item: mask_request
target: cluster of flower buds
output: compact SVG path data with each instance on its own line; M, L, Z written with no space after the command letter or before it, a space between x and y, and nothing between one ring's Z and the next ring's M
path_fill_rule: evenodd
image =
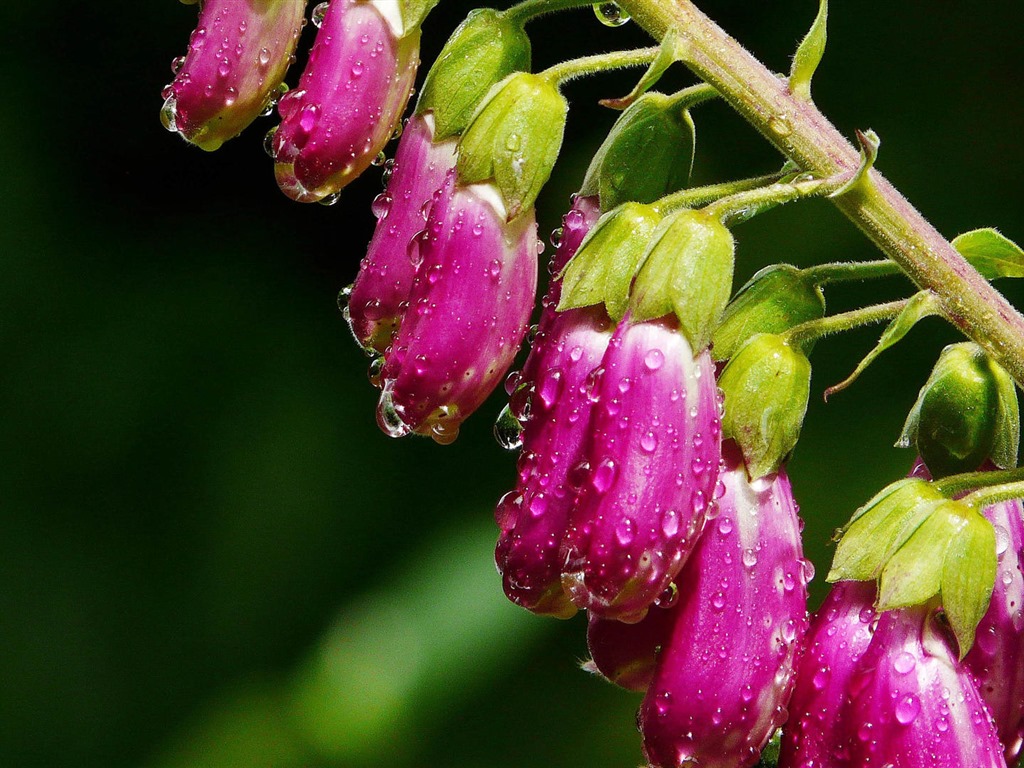
M376 160L392 135L410 97L418 64L420 25L434 3L430 0L334 0L316 5L311 15L318 32L297 88L289 91L283 79L294 60L301 30L305 25L306 0L205 0L200 3L200 21L190 39L187 55L174 60L175 80L165 88L161 118L166 128L210 152L243 131L259 114L270 114L276 103L282 122L268 134L265 146L274 160L278 184L286 195L300 202L334 202L338 192Z
M1024 508L1018 500L985 506L980 512L947 497L929 482L934 475L1016 463L1017 405L1015 392L1005 373L975 346L963 344L946 348L912 411L901 443L914 446L922 455L906 479L888 487L857 512L840 543L829 579L838 582L813 620L801 656L779 763L782 768L881 766L1007 766L1020 756L1024 729Z

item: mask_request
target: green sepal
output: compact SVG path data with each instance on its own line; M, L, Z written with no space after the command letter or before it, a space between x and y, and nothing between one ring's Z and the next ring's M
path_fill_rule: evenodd
M599 195L601 210L610 210L627 201L650 203L685 186L689 179L694 133L686 110L678 107L675 98L658 93L647 93L636 100L618 119L592 160L579 194L585 196Z
M827 27L828 5L827 0L820 0L819 10L810 30L801 43L794 57L789 80L789 87L794 96L804 101L811 101L811 80L824 55L827 39Z
M946 554L952 542L966 526L966 514L972 510L958 502L946 500L936 505L906 541L894 552L885 565L879 579L878 609L885 610L922 604L940 592Z
M440 0L398 0L398 6L401 18L402 26L400 37L404 37L414 32L418 32L424 20ZM380 0L381 3L387 3L391 0Z
M964 342L947 346L942 352L908 417L897 445L903 447L914 445L934 478L977 470L987 459L992 459L1001 467L1015 467L1019 437L1019 418L1016 391L1003 370L976 343Z
M992 524L975 510L966 510L966 526L950 542L943 563L940 589L943 608L958 642L960 660L964 657L973 644L977 625L988 610L997 570L996 535Z
M832 567L826 579L829 583L844 580L864 581L878 578L889 559L926 519L934 508L946 500L941 493L922 478L905 478L889 485L858 509L844 530L833 559Z
M800 270L786 263L766 267L754 275L740 290L727 306L718 327L712 337L712 354L718 362L733 357L743 344L758 333L781 333L799 324L824 317L825 301L822 290Z
M1005 277L1016 278L1024 277L1024 250L993 228L983 228L962 234L952 241L953 247L984 277L989 280Z
M416 109L417 115L432 110L435 124L435 141L440 141L463 132L481 101L495 84L514 72L530 70L531 48L529 39L521 25L509 20L501 13L493 9L474 9L452 34L428 73Z
M718 385L724 394L724 414L722 420L722 436L736 441L742 450L749 477L753 480L776 471L797 443L809 400L811 369L810 361L801 350L788 344L781 336L770 334L760 334L752 338L732 358L719 377Z
M582 242L579 248L562 273L561 297L558 310L562 311L604 303L610 317L617 321L624 315L628 302L631 284L646 252L649 241L662 217L650 206L637 203L625 203L601 217Z
M492 88L471 119L459 143L457 166L459 181L465 185L493 180L505 199L509 222L533 205L539 192L550 176L561 146L568 108L568 104L555 85L542 76L520 72L509 76Z
M634 286L631 308L634 320L641 321L658 318L674 313L680 322L680 326L695 353L707 347L712 333L719 321L730 295L734 263L734 240L729 230L713 216L701 210L682 209L664 217L652 237Z
M836 393L846 389L855 382L867 367L885 351L903 339L919 321L927 317L941 314L937 297L930 290L923 290L913 296L899 315L886 327L875 346L860 362L855 369L847 378L825 390L825 399Z
M678 35L674 29L669 29L662 40L657 56L629 94L624 97L604 99L600 101L600 105L615 109L625 109L636 102L639 98L658 82L663 74L673 63L679 59L679 50Z

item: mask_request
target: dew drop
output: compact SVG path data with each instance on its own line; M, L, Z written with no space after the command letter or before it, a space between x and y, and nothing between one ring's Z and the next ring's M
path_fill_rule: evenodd
M328 10L329 4L328 2L322 2L314 7L311 16L311 20L315 27L320 28Z
M342 195L341 190L327 195L318 201L317 201L320 205L329 207L335 205L340 199Z
M389 437L396 438L403 437L411 432L411 428L402 418L394 403L392 394L389 389L385 389L381 394L377 410L378 423L381 428Z
M616 525L615 532L616 539L621 546L627 546L631 544L635 538L636 534L636 525L632 519L628 518L624 518Z
M377 195L371 203L371 211L375 218L382 220L386 218L389 214L392 202L392 198L385 192Z
M583 227L584 223L584 216L582 212L573 208L565 215L564 220L565 227L571 230L577 230Z
M912 654L905 651L898 654L893 663L894 669L900 674L906 674L912 671L916 667L916 662Z
M175 133L179 131L177 123L177 113L176 98L172 93L165 101L161 109L160 116L161 122L166 130Z
M522 426L512 413L510 406L506 405L499 415L494 425L494 436L498 444L507 451L515 451L522 447Z
M551 232L550 239L552 246L556 249L560 247L562 241L564 236L564 229L560 227L555 229Z
M178 56L172 60L171 65L171 69L173 74L177 75L183 66L185 62L186 58L185 56Z
M1008 549L1010 542L1010 535L1006 528L1000 525L995 525L994 527L996 539L996 552L997 556L1001 555Z
M748 568L752 568L757 564L758 558L756 551L752 548L749 547L744 550L742 558L743 564Z
M381 151L374 157L370 164L376 167L380 167L384 166L388 159L385 153Z
M595 14L600 22L606 26L611 27L617 27L627 23L630 19L629 14L622 10L616 2L600 2L593 5Z
M900 724L907 725L914 721L920 712L921 705L919 699L913 694L907 694L898 701L895 708L895 715L897 720Z
M651 349L644 355L644 364L647 369L651 371L657 371L663 366L665 359L664 353L658 349Z
M591 483L595 489L600 493L606 493L614 481L617 470L615 463L612 459L605 459L598 464L591 477Z
M718 524L718 530L723 535L727 535L731 533L733 529L733 523L731 518L727 517L721 517Z

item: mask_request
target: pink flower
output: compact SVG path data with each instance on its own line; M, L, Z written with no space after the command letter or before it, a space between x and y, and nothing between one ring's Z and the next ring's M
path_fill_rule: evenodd
M413 116L408 122L399 143L385 192L374 201L373 211L378 219L374 234L349 297L346 316L354 335L363 347L383 354L394 338L409 298L416 269L415 260L419 258L418 245L411 242L425 227L424 210L455 164L456 138L433 144L433 120L431 114Z
M1013 761L1020 755L1024 733L1024 577L1021 572L1024 555L1024 508L1019 500L987 506L982 512L995 528L998 562L995 584L990 604L977 629L974 645L963 660L994 720L1008 763Z
M596 385L592 435L585 454L590 474L580 493L565 540L563 582L576 604L599 616L632 622L641 620L650 605L668 588L692 549L703 526L715 486L720 454L720 424L713 364L707 351L695 356L673 317L633 324L627 315L618 327L601 364L600 382Z
M839 741L842 727L847 719L851 681L871 640L878 616L873 608L876 592L873 582L839 582L833 586L824 603L812 618L798 661L795 687L789 703L789 719L784 725L779 768L837 768L849 766L848 756Z
M165 127L205 150L213 151L238 134L269 106L289 67L304 20L305 0L280 0L276 2L256 2L252 0L206 0L201 6L198 26L191 36L187 55L175 60L176 77L163 93L165 100L161 115Z
M278 108L282 121L272 141L277 182L287 196L301 202L316 202L335 194L365 170L384 147L393 132L410 95L418 63L419 29L403 34L396 19L398 4L389 0L331 0L298 87L281 99Z
M849 765L858 768L869 766L900 768L1003 768L1007 765L993 723L966 670L959 667L943 628L938 626L934 610L924 606L888 611L880 617L872 640L850 684L852 699L845 722L845 747L849 756Z
M532 209L508 223L501 195L492 184L458 185L454 170L435 196L425 230L412 257L419 263L410 295L410 305L384 362L383 389L378 407L378 423L387 434L397 437L412 432L430 436L442 444L456 439L460 425L491 393L507 370L526 332L536 290L537 268L537 233Z
M796 650L806 628L806 583L810 575L802 552L796 507L784 469L751 483L737 446L730 442L723 445L722 495L717 516L710 520L694 552L675 581L680 590L672 630L661 651L655 675L638 714L646 757L655 768L679 768L691 763L706 768L742 768L754 764L775 728L786 719L786 704L791 691Z

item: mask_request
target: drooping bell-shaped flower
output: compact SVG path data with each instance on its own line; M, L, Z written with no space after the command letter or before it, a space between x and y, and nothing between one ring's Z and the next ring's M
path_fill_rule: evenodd
M798 660L794 690L788 706L789 717L783 728L779 768L847 768L850 764L840 737L844 730L850 695L850 683L871 640L877 618L873 608L876 592L874 582L839 582L833 586L826 600L812 618Z
M1019 500L987 506L982 512L995 528L998 561L995 583L990 604L976 631L974 645L963 660L994 720L1008 762L1012 763L1020 755L1024 736L1024 576L1021 571L1024 558L1024 508Z
M434 143L433 116L429 113L415 116L408 121L399 143L386 189L373 203L373 213L378 218L374 234L348 298L346 317L356 338L363 347L382 354L391 343L402 317L416 271L417 247L411 243L425 226L424 210L455 164L455 138Z
M395 129L408 100L418 64L420 29L404 29L397 0L330 0L298 87L284 96L277 107L282 120L271 143L277 181L284 194L300 202L316 202L333 195L362 173L382 150Z
M495 513L500 532L494 556L507 597L513 602L536 613L564 617L574 615L576 608L562 588L560 548L580 483L587 476L582 450L590 428L594 378L592 374L600 363L615 327L602 308L594 307L559 313L555 311L560 282L556 277L550 285L541 319L544 329L536 335L524 371L512 377L512 416L524 420L517 487L501 499ZM597 216L589 198L577 198L565 219L565 230L552 261L567 263Z
M201 6L198 25L191 37L186 55L175 60L175 79L165 90L161 119L166 129L179 133L184 139L207 151L216 150L226 141L236 136L272 104L292 59L304 20L305 0L279 0L272 2L257 0L206 0Z
M925 605L883 612L868 648L851 683L852 699L845 722L846 730L845 745L851 766L906 768L1003 768L1007 765L993 723L967 671L959 666L943 629L938 625L934 610Z
M634 324L628 316L621 321L601 363L600 381L596 385L592 437L586 452L590 476L581 489L565 541L564 584L576 604L602 617L635 622L642 618L651 604L666 590L695 545L713 497L720 454L720 423L713 365L708 354L695 355L672 317Z
M459 185L454 170L435 196L424 232L412 256L419 264L410 295L410 305L385 361L382 377L383 389L378 407L378 423L387 434L397 437L412 432L429 436L443 444L455 440L460 423L481 404L504 376L527 330L536 288L537 270L537 231L532 208L509 222L501 193L491 184Z
M810 573L802 554L798 517L790 485L784 469L751 482L737 446L730 442L723 444L722 496L717 502L719 514L709 522L694 552L676 580L680 592L672 632L658 658L657 669L638 715L647 759L654 768L678 768L692 764L707 768L743 768L754 764L773 731L787 718L786 704L791 693L795 654L806 628L806 586Z

